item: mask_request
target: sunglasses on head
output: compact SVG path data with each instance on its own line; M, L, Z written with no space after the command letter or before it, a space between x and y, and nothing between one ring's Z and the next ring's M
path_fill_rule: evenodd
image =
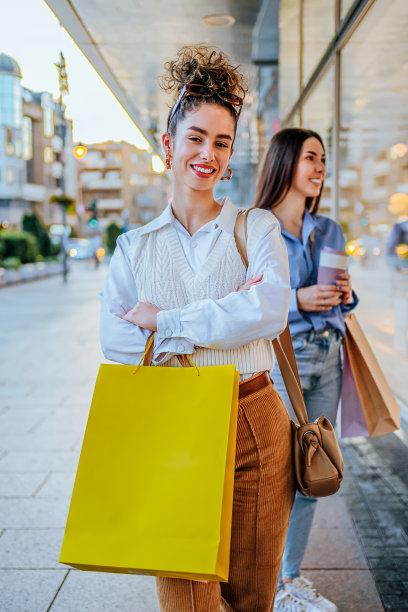
M238 120L243 104L243 99L236 95L227 93L220 93L207 86L193 83L189 83L184 85L176 102L169 116L168 123L168 128L183 99L188 95L198 97L210 97L215 95L235 108L236 112L236 119Z

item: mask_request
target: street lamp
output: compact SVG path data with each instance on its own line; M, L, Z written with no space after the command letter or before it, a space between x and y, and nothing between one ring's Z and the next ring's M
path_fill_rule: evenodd
M64 168L65 162L65 149L66 135L65 112L63 101L63 96L69 93L68 82L65 60L62 50L60 53L60 62L53 64L57 67L59 79L59 93L60 91L59 102L60 132L62 143L62 154L61 158L62 170L59 186L62 192L60 196L54 196L50 201L61 204L63 213L63 223L64 231L62 243L63 267L63 279L66 283L68 274L68 262L67 264L68 255L66 245L66 237L65 233L66 223L66 209L73 203L73 199L64 194L65 186Z
M65 283L67 281L68 271L68 265L67 258L68 260L67 241L68 236L66 230L67 222L66 217L68 209L72 209L76 200L66 195L62 194L52 196L49 201L52 204L60 204L62 209L63 225L63 232L61 236L61 247L63 258L63 279Z
M80 160L86 155L87 151L87 147L83 145L81 143L77 145L76 145L73 150L74 155L77 160Z

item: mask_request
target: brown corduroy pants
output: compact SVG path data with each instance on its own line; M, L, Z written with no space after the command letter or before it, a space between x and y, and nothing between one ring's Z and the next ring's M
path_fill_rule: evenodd
M278 577L295 491L292 458L292 438L290 420L282 400L269 377L262 373L241 383L238 419L229 579L227 583L210 582L206 583L196 581L168 578L155 578L161 612L272 612Z

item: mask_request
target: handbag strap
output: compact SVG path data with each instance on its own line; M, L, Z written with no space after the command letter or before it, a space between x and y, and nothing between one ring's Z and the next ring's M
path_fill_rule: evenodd
M275 338L272 343L278 362L288 395L297 418L300 425L308 424L308 419L295 357L289 326L288 322L284 331L280 334L279 338ZM247 224L248 214L251 209L238 212L234 230L234 236L238 252L246 269L248 268L247 242Z

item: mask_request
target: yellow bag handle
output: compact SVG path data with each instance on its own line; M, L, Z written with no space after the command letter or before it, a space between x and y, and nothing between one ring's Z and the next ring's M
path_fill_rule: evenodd
M147 365L146 362L148 359L148 355L149 351L153 346L154 337L154 333L153 331L147 340L145 350L134 371L133 374L136 374L139 369L140 369L142 361L144 362L144 365Z
M153 344L155 332L152 332L146 341L146 345L145 350L133 373L135 375L140 368L143 360L143 366L150 366L151 364L153 353ZM195 367L198 376L200 376L199 370L197 366L192 359L190 355L182 355L176 355L182 367Z

